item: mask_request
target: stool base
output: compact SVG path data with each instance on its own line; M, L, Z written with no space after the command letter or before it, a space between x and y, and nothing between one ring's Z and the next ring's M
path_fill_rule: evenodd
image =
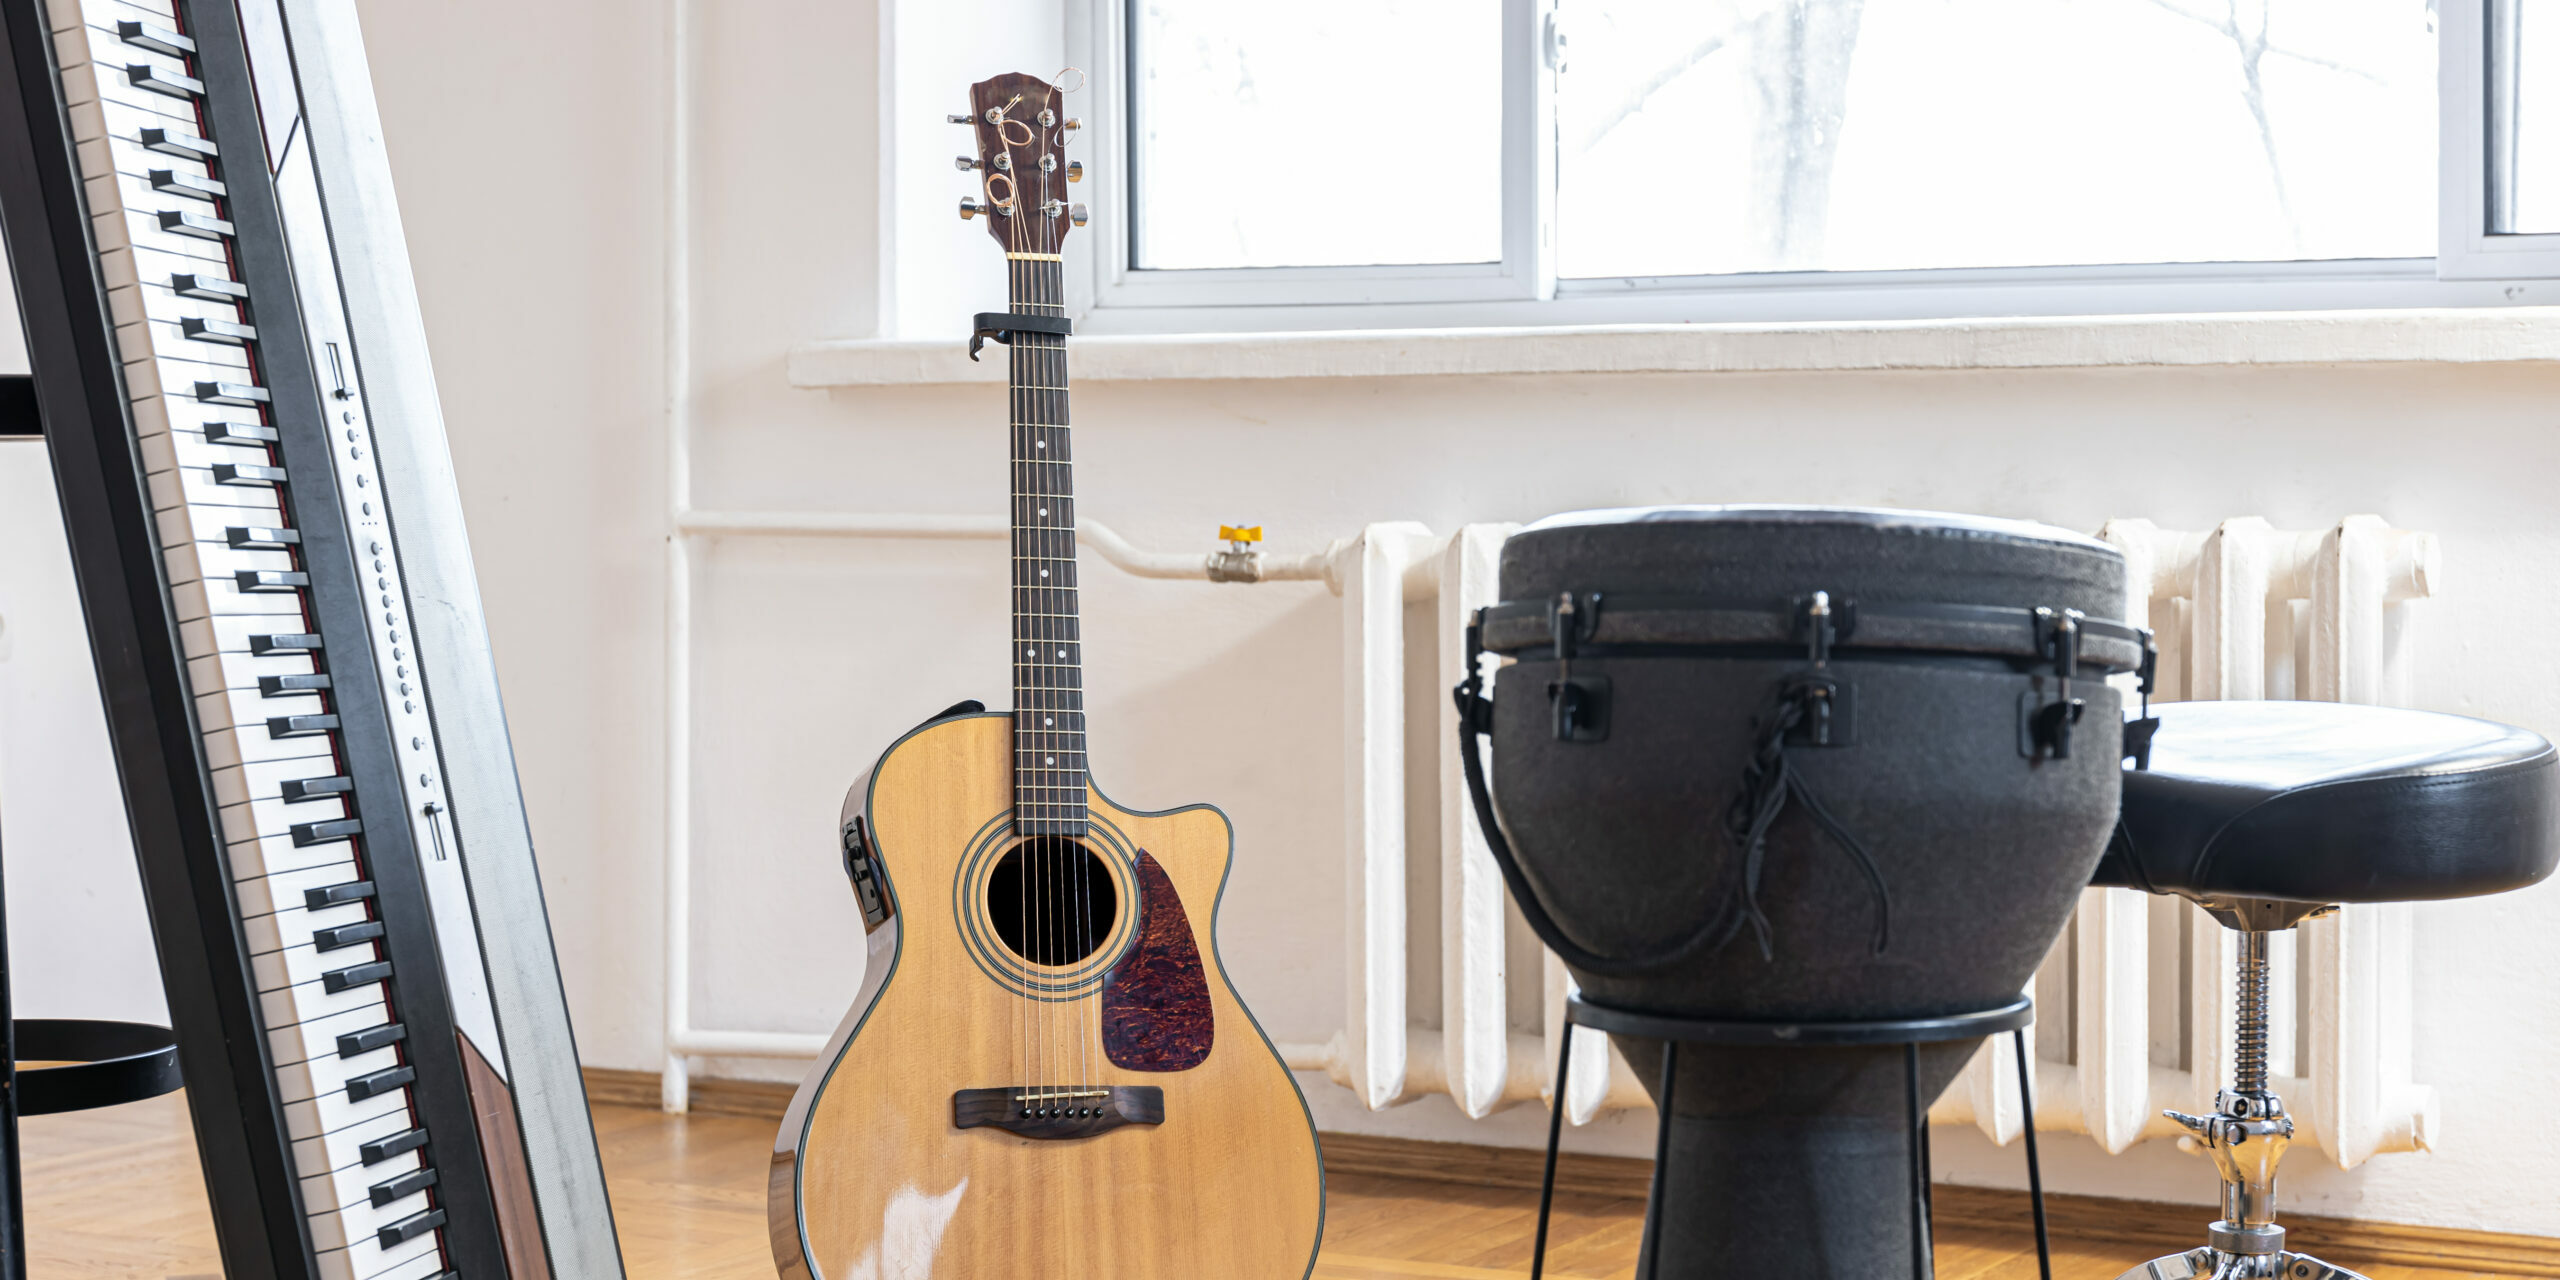
M2210 1248L2201 1248L2153 1260L2125 1272L2118 1280L2368 1280L2363 1275L2296 1252L2256 1256L2221 1253Z

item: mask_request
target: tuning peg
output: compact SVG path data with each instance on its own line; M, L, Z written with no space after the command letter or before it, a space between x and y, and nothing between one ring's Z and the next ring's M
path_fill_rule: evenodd
M958 209L960 218L965 221L989 212L987 207L971 199L963 198L959 203Z
M1080 227L1086 225L1088 218L1088 212L1086 206L1080 202L1071 206L1069 212L1069 218L1073 225Z
M947 123L966 125L975 123L974 116L967 113L955 113L946 115Z
M1080 161L1074 161L1067 164L1066 175L1068 182L1080 182L1083 177L1084 167Z
M1075 141L1074 134L1084 126L1080 118L1069 117L1060 124L1060 146Z
M955 167L960 171L965 172L980 168L980 162L971 156L962 155L955 158Z

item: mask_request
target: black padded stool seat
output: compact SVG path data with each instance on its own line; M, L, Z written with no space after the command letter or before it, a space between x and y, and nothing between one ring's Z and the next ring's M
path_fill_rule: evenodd
M2161 721L2147 771L2125 771L2121 822L2092 882L2203 899L2254 898L2325 904L2445 899L2494 893L2530 885L2549 875L2560 858L2560 755L2542 736L2511 726L2461 716L2373 706L2302 701L2212 701L2154 705Z

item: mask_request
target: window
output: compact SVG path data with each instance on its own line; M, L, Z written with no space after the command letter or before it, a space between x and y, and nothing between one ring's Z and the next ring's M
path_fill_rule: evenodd
M1088 66L1099 66L1101 262L1086 293L1101 327L1251 327L1861 317L2466 304L2560 300L2560 290L2487 285L2560 276L2560 0L1304 0L1293 6L1239 6L1227 0L1070 0Z

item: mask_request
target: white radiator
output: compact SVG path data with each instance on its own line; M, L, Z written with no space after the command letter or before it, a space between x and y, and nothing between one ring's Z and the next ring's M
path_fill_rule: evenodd
M1461 678L1463 618L1494 599L1497 550L1513 525L1475 525L1441 536L1413 524L1372 525L1337 561L1345 611L1347 1025L1330 1043L1283 1046L1294 1067L1324 1070L1373 1109L1444 1092L1471 1118L1554 1095L1555 1034L1570 980L1551 954L1536 975L1507 971L1511 912L1449 752L1456 732L1446 691ZM2114 520L2099 535L2127 554L2130 618L2159 632L2162 700L2282 697L2405 705L2411 676L2407 603L2432 593L2436 539L2357 515L2324 532L2284 533L2255 518L2232 519L2209 533L2163 532L2144 520ZM2159 1114L2164 1107L2203 1110L2228 1074L2233 936L2184 902L2123 890L2091 890L2035 982L2038 1128L2087 1133L2109 1152L2183 1132ZM2412 1080L2410 926L2407 906L2354 907L2278 938L2274 1062L2280 1091L2311 1138L2342 1165L2427 1145L2435 1093ZM1416 1020L1409 978L1421 956L1409 925L1408 779L1418 770L1438 784L1438 1026ZM1994 1041L1931 1112L1938 1123L1973 1123L2002 1144L2018 1136L2021 1116L2013 1058ZM1648 1105L1640 1085L1600 1034L1582 1029L1563 1105L1577 1125L1607 1109ZM1434 604L1437 662L1408 662L1408 604ZM1540 1026L1515 1026L1511 994L1532 983ZM1407 706L1432 705L1441 730L1408 737Z

